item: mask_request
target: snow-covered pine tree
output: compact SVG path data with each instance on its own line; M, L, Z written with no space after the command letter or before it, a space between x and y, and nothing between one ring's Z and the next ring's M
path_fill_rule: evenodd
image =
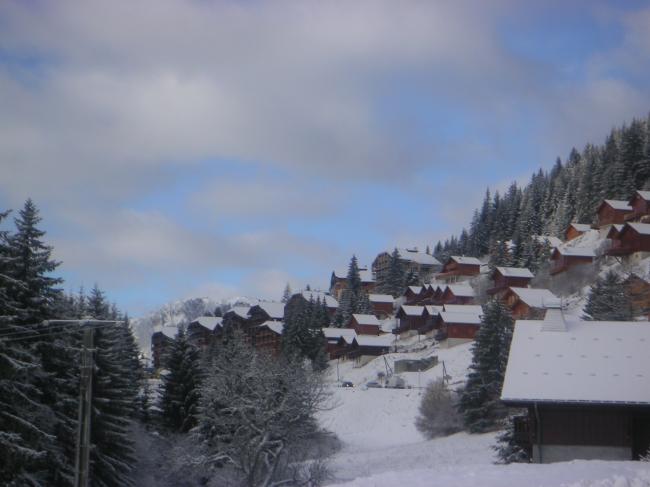
M476 335L472 350L473 356L467 383L461 394L459 406L459 410L463 414L465 423L471 432L482 432L493 428L505 413L505 409L500 402L500 395L506 368L509 349L512 336L513 320L507 308L498 300L490 300L483 308L483 314L480 328Z
M503 266L508 267L513 265L513 259L507 244L504 240L499 240L494 242L491 248L490 253L489 265L491 269L493 269L499 266Z
M621 278L615 272L610 270L603 277L599 277L591 287L587 302L584 308L584 319L594 321L629 321L633 318L632 303Z
M23 315L18 320L18 324L31 324L38 323L50 317L51 313L49 309L60 290L56 287L63 281L59 278L50 275L60 264L51 259L52 247L46 245L41 238L46 234L36 226L42 221L38 210L32 200L28 199L14 220L16 227L16 232L8 237L7 242L11 257L10 264L10 274L17 284L9 288L12 300L16 302L23 311Z
M189 343L184 327L180 327L171 347L165 367L168 371L167 375L163 376L161 402L161 406L163 417L167 424L176 431L186 432L195 426L197 418L197 410L200 398L199 393L202 374L199 352L194 346Z
M288 302L292 295L292 291L289 283L287 282L283 292L282 298L281 302L286 304Z
M504 429L497 437L497 444L491 447L496 451L498 459L498 463L504 464L517 463L529 463L529 454L515 441L514 420L514 415L508 415L502 422Z

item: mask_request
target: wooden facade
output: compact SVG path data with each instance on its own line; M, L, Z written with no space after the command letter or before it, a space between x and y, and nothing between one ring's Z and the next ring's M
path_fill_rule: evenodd
M461 305L470 304L474 304L475 295L472 289L468 286L448 286L445 290L442 295L441 304L457 304Z
M348 287L347 272L333 271L331 276L329 293L338 300L340 300L343 292ZM361 280L362 288L367 294L372 293L375 289L376 283L371 271L368 270L367 267L359 267L359 273Z
M405 333L411 331L416 331L423 330L427 324L427 316L424 306L414 306L402 305L396 315L398 322L398 333Z
M351 320L350 328L353 328L358 335L371 335L378 336L381 332L380 328L380 324L376 317L373 315L353 314Z
M548 305L557 303L560 300L548 290L544 289L516 288L510 288L502 295L501 300L510 311L514 320L523 319L532 320L543 319Z
M368 296L371 306L373 314L379 319L383 319L388 317L392 315L394 310L394 301L393 297L389 295L379 294L369 294Z
M249 338L251 346L257 350L263 352L270 354L271 356L278 357L281 352L281 344L283 323L274 321L270 321L259 325L249 328Z
M628 203L632 209L631 213L626 216L626 221L641 221L642 218L650 215L650 191L637 191Z
M592 459L596 458L626 460L637 460L647 452L650 447L650 406L610 405L593 403L577 404L553 403L509 403L517 407L526 406L528 415L519 420L515 432L516 441L529 455L535 463L545 463L578 459Z
M419 277L420 282L427 282L432 278L433 274L440 270L441 264L435 257L420 251L416 248L398 249L400 260L403 264L407 273L412 273ZM392 256L390 252L381 252L374 260L372 266L372 270L375 277L378 278L389 271Z
M612 244L606 255L619 256L625 256L639 252L650 252L650 224L638 223L626 223L622 230L618 234L618 238L612 240Z
M481 265L477 258L458 256L451 256L446 262L443 267L441 273L436 276L437 279L441 279L447 282L451 282L480 275L480 269Z
M151 339L152 360L154 369L160 369L164 366L166 355L174 340L173 330L165 330L163 331L158 331L153 333Z
M407 286L406 290L405 290L403 295L405 304L410 305L416 305L421 304L426 287L422 286Z
M223 319L215 317L200 317L189 323L187 330L187 336L190 343L202 351L206 350L215 344L221 339L222 333L222 325Z
M633 208L626 201L612 200L604 200L597 209L597 226L601 228L607 225L614 224L621 224L625 222L626 216L633 212Z
M562 250L556 248L553 251L551 256L552 266L549 274L554 275L565 272L574 267L582 265L592 264L594 261L594 255L592 251L588 251L586 250L581 253L580 249L572 249L572 251Z
M641 316L650 317L650 283L644 279L634 274L630 274L623 283L632 304L633 312L635 316Z
M497 294L507 290L509 287L528 287L533 277L532 273L527 269L519 269L515 268L513 269L519 272L509 272L509 270L514 268L504 268L496 267L492 274L493 285L492 288L488 289L488 294Z
M572 240L580 236L590 229L590 225L586 224L571 223L565 232L565 240L568 241Z

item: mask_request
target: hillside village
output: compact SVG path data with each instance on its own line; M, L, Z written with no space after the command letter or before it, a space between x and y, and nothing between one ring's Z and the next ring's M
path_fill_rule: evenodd
M239 329L250 346L274 356L282 355L285 319L292 309L323 308L325 326L317 329L323 351L337 373L335 383L365 388L366 382L350 382L351 371L368 365L377 375L361 375L370 387L422 387L409 372L424 372L436 366L442 351L459 347L465 352L483 325L483 305L496 298L517 321L502 400L525 413L515 418L516 440L533 462L550 462L580 458L618 460L643 457L650 446L650 428L638 426L630 437L626 430L633 424L647 424L647 408L625 410L623 404L643 404L645 400L647 344L650 339L650 326L646 325L650 310L650 191L638 190L626 200L603 200L593 217L595 224L569 224L562 239L544 235L534 236L549 259L533 273L529 268L498 265L504 258L494 252L486 256L450 255L443 260L414 248L379 253L370 268L358 265L353 257L347 272L332 271L329 290L307 290L285 295L284 302L261 301L249 306L236 306L219 316L200 316L187 324L188 341L206 353L216 347L230 329ZM611 268L623 277L622 283L633 304L630 322L583 322L583 312L590 283ZM520 382L516 377L522 373L531 377L531 359L557 353L555 371L543 373L555 377L547 386L542 380ZM152 334L153 368L163 368L165 352L176 338L176 327L165 327ZM593 339L595 329L598 336L624 341L627 363L620 363L622 350L577 348L570 344ZM572 393L586 382L580 375L587 370L603 374L586 393ZM613 377L623 377L629 374L645 386L631 388ZM523 334L537 333L540 348L524 342ZM396 273L404 284L402 293L391 293L396 287L390 276ZM604 431L596 438L591 432L594 424L600 424ZM603 366L601 357L611 357L613 366ZM544 337L547 328L555 333L551 342ZM583 418L582 429L575 426L577 417ZM507 241L506 254L512 251L513 241ZM558 357L567 357L568 365L562 366ZM453 378L458 384L463 382L463 373ZM583 357L583 365L574 363L577 356ZM346 363L347 377L340 373ZM382 355L390 358L390 362L381 361ZM563 376L565 384L557 382Z

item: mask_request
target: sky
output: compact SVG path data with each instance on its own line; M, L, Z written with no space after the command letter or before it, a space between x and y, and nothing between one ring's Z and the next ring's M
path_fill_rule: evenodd
M353 253L368 266L379 252L398 246L431 246L466 227L486 188L504 189L513 181L525 183L532 173L590 142L601 143L612 128L650 112L650 3L613 1L474 1L358 0L279 1L139 0L83 1L7 0L0 3L0 208L18 209L29 196L37 203L67 291L98 284L121 308L136 316L172 300L196 296L279 299L285 286L327 288L332 269L345 269Z

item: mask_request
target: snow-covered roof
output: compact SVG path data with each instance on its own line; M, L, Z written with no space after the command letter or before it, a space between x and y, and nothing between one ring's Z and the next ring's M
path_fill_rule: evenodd
M480 260L474 257L458 256L451 256L450 259L452 259L459 264L468 265L481 265L481 264Z
M548 244L551 248L555 248L563 244L562 240L557 237L553 236L537 235L533 237L540 243L548 243Z
M421 251L416 249L412 249L398 248L401 260L411 261L423 265L435 265L440 266L441 262L433 256Z
M261 302L257 305L267 313L269 317L280 320L284 318L284 310L285 304L280 302Z
M625 225L623 224L612 224L610 228L609 229L608 234L614 230L617 232L619 232L623 229Z
M505 277L533 278L534 276L530 270L526 268L508 267L496 267L496 270L500 273Z
M258 326L261 327L266 327L268 328L277 334L281 335L283 332L284 324L283 322L275 321L271 321L271 320L265 322Z
M428 289L432 289L430 290L435 291L438 289L444 290L447 284L445 283L436 282L432 282L427 285Z
M216 328L222 325L223 318L219 317L205 316L199 316L189 324L196 323L203 327L212 331Z
M371 270L370 272L367 267L359 267L359 274L362 282L371 283L369 282L375 282L375 280ZM333 271L335 277L341 279L347 279L348 269L338 269Z
M550 290L546 289L520 288L512 287L508 289L520 298L520 300L530 307L535 308L543 308L553 303L557 303L559 298L553 294Z
M614 200L606 199L602 202L607 204L616 210L627 211L632 211L632 207L628 204L628 201L618 200Z
M351 344L353 340L357 335L354 329L347 328L327 327L323 327L322 331L324 335L327 339L337 339L342 337L347 344Z
M650 191L647 191L637 190L635 194L631 199L630 202L632 201L637 194L639 196L646 201L650 201Z
M338 308L338 301L332 296L321 291L303 291L302 295L308 302L311 298L315 302L320 299L320 301L325 303L328 308Z
M650 224L644 223L640 223L630 222L625 225L627 225L632 228L638 233L642 235L650 235Z
M251 307L249 306L235 306L229 310L233 312L239 316L243 318L248 318L248 311L249 313Z
M429 315L432 316L438 315L439 313L443 311L443 307L438 305L425 305L424 307Z
M560 255L566 256L587 257L595 257L596 253L594 248L588 247L559 247L555 249Z
M424 310L424 306L412 305L403 305L400 307L407 316L421 316Z
M380 325L379 321L375 315L369 314L356 314L356 313L352 315L353 317L359 325L369 325L378 326Z
M408 286L408 289L415 294L419 294L422 290L422 286Z
M447 323L459 324L476 325L480 325L481 321L480 315L476 313L461 313L441 312L440 316L443 321Z
M464 285L460 284L454 285L447 285L447 289L456 296L463 297L474 297L475 293L472 287L468 285Z
M465 304L467 305L449 304L443 305L445 312L450 313L468 313L482 315L482 305L473 305Z
M373 303L391 303L391 305L394 301L394 299L391 295L385 294L369 294L368 297L370 302Z
M389 347L394 343L395 337L389 333L384 335L375 336L369 335L357 335L355 339L359 346L374 347Z
M586 232L590 230L591 228L592 227L588 224L574 223L572 223L568 226L574 228L576 231L581 232Z
M501 399L507 401L530 402L572 402L650 404L650 355L647 350L650 343L650 322L628 322L566 321L566 331L544 331L545 321L519 320L515 326Z
M161 332L165 337L169 338L173 340L175 339L178 332L178 328L176 327L168 326L164 326L158 331Z

